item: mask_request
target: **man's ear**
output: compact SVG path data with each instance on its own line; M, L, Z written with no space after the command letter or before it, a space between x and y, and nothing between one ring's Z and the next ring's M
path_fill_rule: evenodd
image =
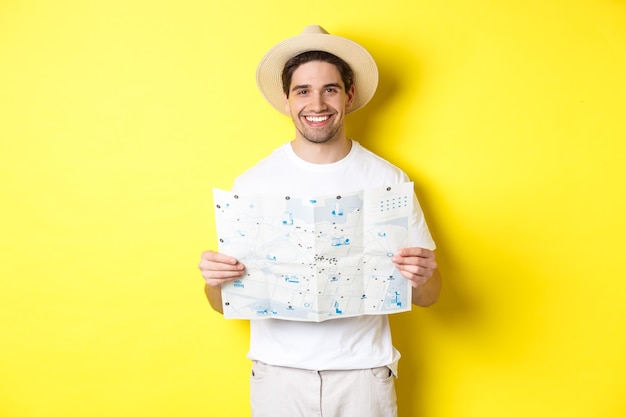
M290 106L289 101L287 95L283 93L283 97L284 101L285 109L287 112L288 113L290 113Z
M354 103L355 95L355 88L354 84L353 84L348 91L347 94L346 109L350 109Z

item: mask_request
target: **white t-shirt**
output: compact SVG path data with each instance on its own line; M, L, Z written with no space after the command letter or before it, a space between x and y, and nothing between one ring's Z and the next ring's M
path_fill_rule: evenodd
M250 347L248 358L273 365L314 370L330 370L363 369L387 365L396 373L400 354L392 345L387 315L367 315L356 317L334 319L318 323L272 319L250 320ZM296 196L321 196L351 192L363 189L386 186L409 181L408 177L403 171L364 148L354 140L349 154L340 161L329 164L313 164L300 159L294 152L290 143L286 143L235 180L233 191L240 194L276 194ZM415 198L412 229L410 233L410 245L431 249L435 248L421 209Z

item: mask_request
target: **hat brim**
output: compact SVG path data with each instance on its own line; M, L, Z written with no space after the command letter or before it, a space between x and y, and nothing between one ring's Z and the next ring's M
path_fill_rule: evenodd
M319 34L303 34L284 40L269 50L259 63L256 74L257 86L266 100L277 110L282 114L289 115L285 108L282 84L282 73L285 63L293 57L307 51L323 51L328 52L339 57L349 64L354 74L355 97L354 102L348 113L355 111L367 104L375 93L378 83L378 71L377 66L373 58L365 48L355 42L343 37L321 33Z

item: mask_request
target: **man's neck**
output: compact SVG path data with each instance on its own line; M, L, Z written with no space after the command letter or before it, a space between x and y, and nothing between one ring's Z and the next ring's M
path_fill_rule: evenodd
M313 143L303 138L298 137L290 143L295 154L304 161L315 164L329 164L340 161L348 155L352 146L352 139L345 137L322 143Z

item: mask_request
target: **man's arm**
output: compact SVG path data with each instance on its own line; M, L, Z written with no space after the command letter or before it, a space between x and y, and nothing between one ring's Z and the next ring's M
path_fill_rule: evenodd
M438 300L441 287L441 277L438 270L434 252L423 248L414 247L410 248L402 248L398 252L392 259L401 274L407 279L411 281L412 289L412 300L414 305L425 307L432 305Z
M227 255L212 251L207 251L202 254L201 260L198 266L205 281L205 294L212 308L216 311L223 314L221 291L222 284L241 278L245 271L245 267L236 259Z
M438 269L436 269L426 283L420 286L412 288L412 300L413 304L423 307L427 307L433 304L438 300L441 288L441 277Z

